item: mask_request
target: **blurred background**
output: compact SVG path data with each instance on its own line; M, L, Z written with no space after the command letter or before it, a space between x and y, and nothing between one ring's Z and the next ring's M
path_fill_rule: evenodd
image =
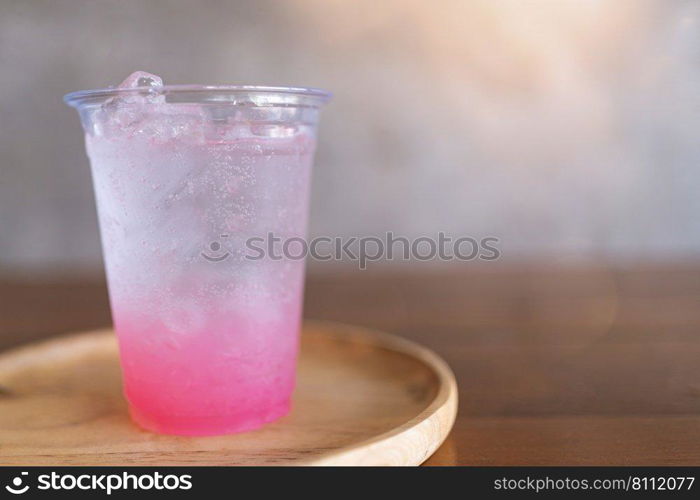
M383 235L387 230L410 237L437 234L499 237L503 262L572 260L619 263L694 259L700 255L700 142L695 138L700 125L700 4L692 0L484 0L427 2L416 0L180 1L26 0L0 3L0 276L101 274L99 238L88 164L77 114L60 101L65 92L114 85L137 68L164 76L166 83L249 84L315 86L333 90L336 99L324 111L314 180L311 235Z
M66 92L115 85L136 69L161 75L167 83L242 84L313 86L333 90L335 98L322 114L311 210L311 236L382 236L388 231L411 238L436 235L498 237L502 257L498 262L452 262L372 263L366 272L340 263L310 263L304 315L379 328L420 342L444 356L456 374L460 390L460 413L453 434L431 461L437 464L700 464L700 194L700 2L696 0L228 0L4 0L0 10L0 350L55 334L109 326L110 318L90 175L77 113L60 100Z

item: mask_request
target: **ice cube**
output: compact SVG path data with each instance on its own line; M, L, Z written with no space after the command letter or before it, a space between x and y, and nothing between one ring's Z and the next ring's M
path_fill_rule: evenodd
M165 142L175 139L190 143L202 143L204 139L204 129L207 117L200 105L181 103L171 103L166 106L158 107L156 112L151 113L136 129L135 133L148 136L159 142Z
M293 137L298 131L296 125L287 125L264 123L251 124L251 131L255 136L273 138L282 138Z
M108 137L121 137L125 138L142 137L163 143L175 140L191 143L203 143L205 139L205 129L210 119L203 106L191 103L166 102L163 86L163 80L158 76L142 71L136 71L127 77L116 89L115 95L106 101L94 118L96 135Z
M156 104L165 103L165 96L162 91L163 85L163 80L158 76L142 71L136 71L130 75L121 83L116 88L120 90L136 89L134 92L121 93L107 100L103 105L103 109L107 111L113 111L117 108L122 108L126 105L135 104ZM134 115L139 110L131 110L127 115Z
M157 88L163 86L163 81L161 77L142 71L136 71L130 75L123 81L119 84L117 88L122 89L145 87Z

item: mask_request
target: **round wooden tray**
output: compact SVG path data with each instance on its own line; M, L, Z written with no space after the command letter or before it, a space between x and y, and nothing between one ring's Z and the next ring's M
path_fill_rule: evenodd
M427 459L445 439L454 422L457 406L457 390L454 376L446 363L429 350L395 336L352 326L322 322L311 322L304 325L297 386L290 415L259 430L247 433L214 437L190 438L159 435L142 430L130 421L121 391L116 342L112 331L106 330L78 334L27 346L0 355L0 465L418 465Z

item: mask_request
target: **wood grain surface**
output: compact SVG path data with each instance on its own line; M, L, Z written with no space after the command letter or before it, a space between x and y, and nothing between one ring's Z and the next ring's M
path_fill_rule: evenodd
M457 391L453 375L445 363L430 351L409 341L380 332L331 322L307 322L304 328L296 389L291 414L259 430L235 435L196 438L159 435L142 430L131 422L122 393L116 342L112 330L69 335L11 350L0 356L0 385L4 393L0 398L0 465L420 465L444 440L453 424L457 408Z
M514 266L493 265L453 267L444 270L398 269L389 272L363 271L313 275L307 279L306 316L374 327L420 342L445 358L455 372L460 392L460 411L451 434L427 465L565 465L569 464L700 465L700 262L635 265L613 269L594 263ZM63 332L107 326L110 322L105 284L88 280L16 281L0 283L0 347L8 347Z

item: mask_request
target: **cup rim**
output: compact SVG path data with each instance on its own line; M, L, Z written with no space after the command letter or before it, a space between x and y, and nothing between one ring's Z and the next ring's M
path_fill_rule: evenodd
M252 85L214 85L176 84L153 87L144 86L129 88L121 88L113 87L75 91L67 94L62 98L67 105L77 108L90 104L102 104L110 98L122 95L157 93L163 95L189 95L198 97L194 102L204 104L220 104L266 106L319 107L328 102L332 96L331 92L319 88Z

